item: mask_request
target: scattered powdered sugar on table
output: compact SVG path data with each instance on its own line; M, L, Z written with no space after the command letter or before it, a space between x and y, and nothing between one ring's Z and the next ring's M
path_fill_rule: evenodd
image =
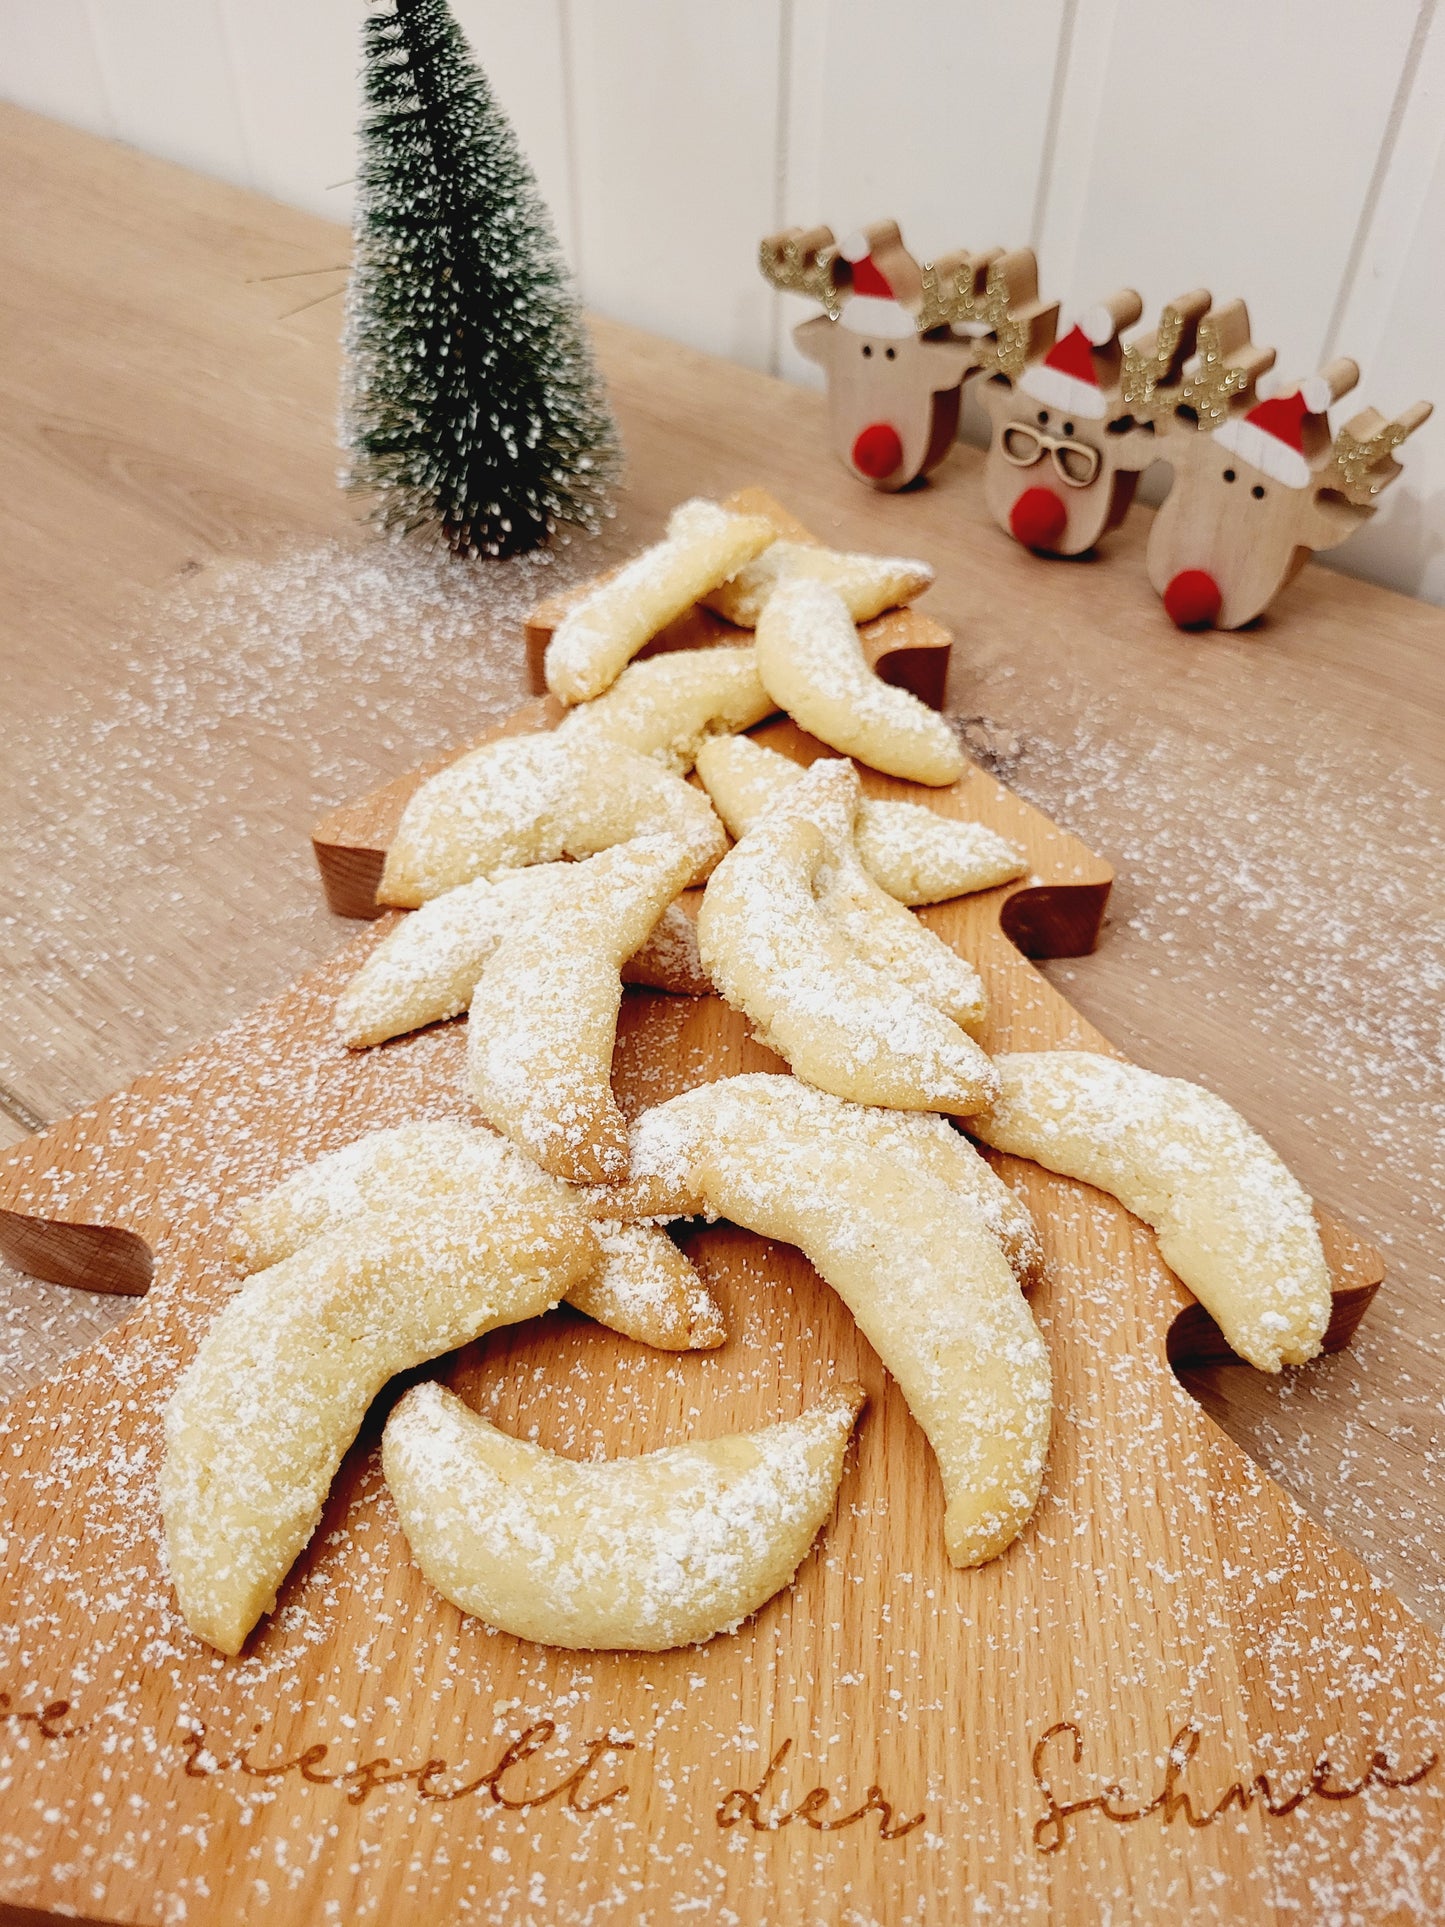
M120 669L109 659L104 682L67 692L63 716L9 717L3 779L7 818L24 837L24 877L49 879L48 901L8 913L3 928L18 945L19 1020L0 1045L0 1078L48 1117L99 1095L117 1076L113 1058L100 1077L67 1039L46 1034L45 1014L99 979L128 981L135 1002L156 1006L155 1050L136 1071L248 1008L256 998L238 973L238 998L217 1003L210 979L206 1024L181 1017L173 987L150 982L158 965L176 965L215 946L216 904L207 856L221 846L241 846L247 861L225 880L240 954L256 947L243 919L252 919L275 966L265 974L269 991L335 946L336 925L323 908L306 836L317 815L507 715L527 693L522 627L528 611L588 561L565 550L473 570L404 544L331 542L284 551L272 560L213 567L141 609ZM112 861L102 870L94 860L98 843Z

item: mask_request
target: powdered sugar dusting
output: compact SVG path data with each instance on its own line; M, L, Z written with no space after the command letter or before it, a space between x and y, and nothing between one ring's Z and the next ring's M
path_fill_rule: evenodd
M312 1850L358 1869L357 1918L378 1917L361 1870L387 1868L409 1897L463 1861L452 1895L459 1915L490 1923L635 1917L642 1883L666 1867L680 1910L701 1914L763 1892L777 1836L715 1832L713 1792L761 1778L778 1736L795 1740L786 1793L795 1800L816 1775L860 1792L874 1773L929 1822L906 1846L925 1891L900 1899L899 1922L932 1920L937 1889L985 1919L1046 1903L1054 1866L1028 1846L1040 1796L1027 1777L1028 1745L1063 1708L1031 1700L1028 1655L1096 1632L1104 1665L1075 1670L1067 1708L1085 1732L1084 1791L1119 1779L1131 1800L1153 1793L1178 1716L1196 1717L1214 1758L1199 1771L1211 1794L1256 1763L1293 1791L1326 1745L1342 1778L1364 1769L1376 1739L1402 1772L1419 1764L1438 1734L1439 1680L1414 1631L1353 1568L1323 1568L1306 1522L1204 1431L1127 1341L1140 1279L1124 1265L1131 1230L1104 1201L1043 1180L1049 1236L1088 1238L1096 1268L1045 1287L1038 1315L1077 1395L1056 1439L1040 1511L1010 1561L1023 1595L996 1569L962 1575L917 1568L917 1520L880 1469L904 1444L894 1391L880 1383L873 1467L820 1553L819 1572L850 1604L835 1622L816 1610L822 1587L780 1602L756 1637L633 1671L516 1648L427 1604L424 1640L409 1639L418 1593L398 1563L393 1516L364 1449L344 1468L319 1541L290 1586L273 1634L244 1659L207 1675L167 1596L154 1541L155 1424L144 1419L210 1312L213 1272L185 1241L239 1189L274 1178L275 1143L233 1126L243 1095L221 1091L198 1119L190 1093L137 1101L95 1155L117 1197L174 1194L173 1166L199 1130L225 1142L225 1171L188 1178L174 1204L186 1229L160 1224L153 1309L182 1265L197 1296L129 1357L118 1380L94 1364L78 1367L35 1493L52 1511L17 1549L37 1604L0 1636L29 1709L60 1687L107 1716L96 1750L117 1802L96 1859L80 1779L6 1802L7 1890L24 1899L41 1877L63 1879L80 1912L114 1868L136 1865L168 1827L178 1834L155 1896L173 1918L205 1918L215 1893L195 1869L211 1811L236 1819L230 1881L260 1916L273 1899L294 1909L307 1866L270 1815L279 1784L226 1765L255 1722L266 1722L256 1758L293 1757L320 1736L339 1779L314 1793ZM1306 767L1300 805L1315 821L1240 818L1184 740L1148 783L1116 785L1133 826L1116 841L1071 818L1126 869L1132 860L1167 905L1177 946L1201 914L1197 852L1151 843L1164 800L1207 805L1202 851L1275 867L1324 926L1363 869L1386 892L1418 826L1368 771L1378 826L1333 807L1324 770ZM1246 1863L1279 1910L1333 1920L1431 1918L1443 1851L1433 1781L1410 1793L1370 1785L1354 1804L1238 1822L1244 1843L1266 1834L1270 1859ZM424 1759L437 1740L454 1761L546 1714L564 1747L614 1719L628 1742L658 1742L639 1772L635 1803L586 1818L526 1814L415 1802L407 1785L351 1807L367 1758ZM564 1313L488 1352L475 1401L555 1447L596 1449L622 1403L679 1433L716 1409L719 1385L694 1360L607 1353L602 1371L570 1349ZM714 1363L725 1387L778 1395L857 1342L786 1253L718 1228L701 1236L747 1287L747 1317ZM263 1027L242 1027L289 1156L328 1148L336 1119L319 1108L332 984L308 1022L317 1065L302 1072ZM1345 1203L1309 1166L1401 1086L1377 1027L1373 1061L1359 1053L1350 1018L1318 1043L1340 1051L1341 1088L1306 1114L1316 1133L1291 1160L1314 1188ZM348 1070L387 1121L456 1111L459 1038L453 1029L387 1047L384 1076ZM1201 1855L1154 1889L1160 1909L1232 1921L1238 1895L1205 1854L1235 1823L1229 1816L1210 1834L1165 1836L1171 1853ZM805 1878L829 1896L859 1876L852 1835L804 1837ZM1154 1448L1163 1423L1189 1439L1187 1502L1158 1492ZM57 1681L42 1661L65 1644L77 1599L96 1621L83 1675ZM1267 1001L1260 1020L1294 1089L1313 1061L1293 1015L1271 1031ZM1412 1495L1380 1493L1380 1541L1430 1530ZM209 1812L178 1827L179 1801L197 1795L176 1746L177 1725L192 1732ZM1074 1865L1157 1824L1112 1833L1097 1812L1078 1821ZM1346 1433L1345 1468L1367 1490L1376 1408ZM1286 920L1275 963L1287 991L1308 959L1303 921ZM1317 1638L1297 1598L1322 1572L1333 1591L1328 1632ZM1396 957L1395 1008L1414 1008L1426 943ZM1327 948L1328 1002L1340 999L1362 930ZM1252 937L1221 892L1216 962ZM1372 1389L1411 1385L1408 1355L1375 1358ZM1087 727L1056 774L1062 790L1090 775ZM1429 1150L1401 1135L1379 1167L1416 1173ZM859 1757L852 1715L867 1704L880 1752ZM154 1151L127 1168L126 1138L137 1124L154 1127ZM13 1753L28 1776L43 1742L20 1726ZM1162 1496L1172 1537L1162 1558L1149 1524ZM579 1867L600 1868L612 1885L579 1898ZM1236 1663L1248 1675L1252 1712L1240 1717ZM661 1851L636 1817L673 1825ZM1176 972L1189 997L1207 997L1187 965ZM1115 799L1094 791L1084 799L1102 818ZM1137 1749L1112 1750L1116 1731L1138 1733ZM1208 1485L1209 1530L1191 1509ZM696 1771L699 1744L721 1778ZM275 980L295 974L294 944ZM1158 1649L1130 1639L1145 1624ZM998 1695L980 1710L980 1679Z
M725 847L726 836L705 795L647 756L601 737L546 732L500 738L467 753L423 783L409 801L388 850L378 895L382 902L416 906L464 883L504 869L599 853L641 834L669 829L690 839L697 876L705 875Z
M812 544L779 539L706 599L707 605L741 628L754 629L767 600L782 581L802 576L824 582L842 597L855 623L867 621L892 607L910 602L932 584L935 572L929 565L912 558L834 551Z

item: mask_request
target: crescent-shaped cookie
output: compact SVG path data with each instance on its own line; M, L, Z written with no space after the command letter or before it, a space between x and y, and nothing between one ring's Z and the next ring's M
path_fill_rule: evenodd
M1028 1208L961 1133L940 1116L855 1104L791 1078L770 1073L749 1073L700 1086L641 1113L632 1123L629 1178L611 1191L609 1210L640 1219L698 1216L709 1208L691 1176L707 1139L716 1104L779 1105L821 1145L841 1138L894 1159L912 1160L918 1168L954 1190L988 1227L1022 1288L1031 1289L1043 1277L1043 1254L1038 1232Z
M1003 1054L995 1060L1001 1093L987 1112L969 1120L968 1129L985 1143L1107 1191L1156 1231L1162 1257L1218 1324L1229 1345L1241 1357L1266 1372L1305 1362L1319 1353L1331 1312L1331 1280L1309 1196L1264 1139L1226 1101L1192 1083L1151 1073L1121 1059L1078 1050Z
M372 1132L300 1168L268 1193L243 1203L236 1212L230 1244L232 1260L248 1274L279 1263L305 1244L369 1212L404 1213L418 1200L519 1197L527 1207L550 1195L566 1215L580 1208L589 1213L608 1202L596 1192L576 1192L562 1180L544 1174L522 1150L493 1133L452 1119L422 1120ZM567 1302L624 1335L661 1350L705 1349L722 1343L726 1333L719 1308L694 1268L659 1225L594 1220L598 1254L594 1270L567 1290Z
M863 797L853 830L859 857L868 872L893 898L916 907L995 887L1028 873L1027 855L985 825L945 816L925 805ZM696 771L729 832L737 839L804 773L803 766L743 735L715 738L699 746Z
M680 776L693 768L699 747L711 738L729 736L762 721L775 707L758 677L752 647L727 646L670 651L630 665L604 694L567 712L555 731L561 740L606 740L653 758Z
M778 801L771 813L779 822L794 819L812 822L825 838L830 856L817 877L817 898L821 907L867 961L963 1026L980 1024L988 1014L985 988L975 968L886 891L869 874L859 858L854 835L861 795L857 769L847 759L819 758Z
M236 1654L259 1616L272 1610L282 1581L319 1522L330 1484L372 1401L390 1377L506 1324L542 1314L597 1268L598 1252L587 1214L540 1175L531 1196L520 1183L494 1195L416 1200L402 1213L365 1212L251 1278L215 1317L165 1409L165 1451L159 1480L168 1562L182 1613L194 1633L225 1653Z
M544 1169L578 1183L599 1183L626 1175L628 1132L611 1090L611 1067L621 995L621 969L692 875L695 847L681 837L640 837L574 868L574 877L542 915L529 919L505 936L488 961L471 999L468 1027L467 1088L483 1119L529 1152Z
M348 1046L359 1050L459 1014L467 1007L487 961L505 935L533 915L546 912L559 888L565 890L592 858L579 865L555 863L499 873L494 880L479 879L441 894L401 920L373 951L336 998L334 1028ZM623 980L686 994L706 994L711 988L697 952L695 920L676 904L669 906L622 972Z
M670 833L687 837L695 853L693 881L702 881L725 850L727 836L704 794L648 757L607 741L568 741L551 732L498 739L466 754L423 783L409 801L388 850L377 895L382 904L410 909L462 884L503 870L595 854L643 834Z
M771 698L802 727L829 746L885 773L936 787L951 784L964 774L968 763L947 721L909 692L885 683L869 669L853 620L841 597L823 582L800 578L781 583L760 614L755 639L758 672Z
M779 539L727 581L701 599L726 620L744 629L754 629L766 602L782 581L805 578L822 582L839 594L855 623L864 623L892 608L910 603L933 583L935 572L929 565L916 559L830 550L820 546Z
M790 1582L834 1505L850 1433L866 1398L858 1385L834 1389L800 1417L758 1431L607 1462L573 1461L501 1432L437 1384L421 1384L402 1397L388 1419L382 1443L382 1469L412 1554L430 1583L460 1609L521 1638L568 1649L665 1651L731 1630Z
M855 833L859 856L865 868L888 893L907 905L922 906L993 888L1028 874L1030 867L1026 853L984 824L948 818L922 804L864 799Z
M717 1348L727 1336L720 1308L697 1271L660 1225L598 1218L593 1227L603 1257L597 1270L567 1293L568 1302L598 1322L653 1349L677 1352Z
M742 567L775 539L776 531L764 518L733 514L714 503L698 500L681 505L670 519L667 537L597 586L563 617L546 646L543 672L548 690L563 704L576 704L600 696L644 645L703 596Z
M1005 1549L1031 1515L1040 1490L1051 1418L1050 1367L1046 1348L996 1236L941 1150L918 1133L881 1129L857 1107L821 1100L795 1079L747 1075L702 1087L639 1117L633 1136L638 1202L667 1195L799 1248L844 1301L900 1388L938 1458L947 1504L944 1542L955 1565L979 1565Z
M844 1098L907 1109L967 1114L988 1104L997 1085L987 1057L975 1042L933 1004L871 962L819 897L834 853L826 834L792 799L811 795L811 773L733 847L708 882L697 926L702 965L726 1001L749 1017L761 1041L784 1058L800 1078Z

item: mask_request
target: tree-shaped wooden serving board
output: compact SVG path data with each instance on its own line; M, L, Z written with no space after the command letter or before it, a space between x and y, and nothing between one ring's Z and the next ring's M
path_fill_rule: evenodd
M0 1233L7 1251L42 1275L147 1293L129 1323L0 1415L4 1575L0 1897L19 1905L123 1921L573 1923L797 1923L1430 1921L1445 1917L1445 1674L1437 1641L1222 1435L1177 1384L1168 1360L1220 1355L1221 1337L1160 1261L1152 1235L1108 1197L1015 1160L997 1161L1038 1217L1049 1270L1032 1301L1053 1355L1057 1408L1047 1480L1036 1518L1004 1556L979 1571L955 1571L942 1556L942 1493L927 1444L847 1312L797 1252L721 1224L681 1234L727 1314L729 1341L715 1353L660 1356L563 1310L470 1347L435 1369L499 1425L573 1456L630 1454L793 1415L834 1378L861 1378L871 1394L836 1512L793 1585L732 1636L667 1655L564 1654L493 1633L432 1594L412 1565L377 1470L378 1411L342 1467L320 1530L240 1659L223 1659L188 1634L167 1588L155 1499L162 1405L233 1279L223 1252L233 1203L370 1128L417 1116L464 1116L461 1020L353 1056L331 1033L333 996L388 925L379 924L248 1020L0 1161ZM1108 1047L1020 954L1088 948L1097 930L1110 873L1080 844L976 769L949 792L925 792L865 775L866 788L986 821L1026 846L1035 873L1024 883L925 911L926 921L977 960L990 988L992 1048ZM613 1076L629 1113L715 1076L778 1065L720 1001L627 992ZM407 783L328 819L318 849L351 854L354 885L394 824ZM1376 1256L1326 1220L1337 1302L1330 1343L1345 1343L1381 1276ZM805 760L820 747L784 723L761 738ZM546 726L540 704L514 726Z

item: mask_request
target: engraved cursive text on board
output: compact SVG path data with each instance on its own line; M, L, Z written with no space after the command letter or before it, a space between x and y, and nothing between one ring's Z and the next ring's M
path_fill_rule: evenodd
M1052 1784L1061 1751L1055 1743L1066 1735L1072 1742L1064 1757L1077 1767L1083 1758L1084 1742L1081 1727L1069 1720L1051 1726L1036 1743L1032 1755L1032 1772L1047 1809L1032 1829L1035 1848L1046 1855L1059 1852L1067 1843L1070 1820L1091 1811L1119 1825L1131 1824L1158 1813L1166 1825L1181 1817L1191 1829L1208 1828L1234 1808L1245 1814L1258 1801L1265 1812L1276 1817L1287 1816L1311 1798L1335 1802L1355 1799L1371 1785L1392 1789L1415 1787L1439 1764L1439 1754L1431 1753L1408 1772L1390 1763L1383 1752L1376 1750L1362 1776L1354 1781L1340 1780L1327 1755L1318 1757L1304 1782L1289 1792L1276 1787L1268 1774L1259 1771L1247 1781L1237 1779L1210 1805L1181 1785L1199 1746L1202 1730L1191 1721L1180 1728L1171 1740L1162 1785L1152 1800L1130 1805L1120 1785L1113 1781L1097 1793L1070 1800L1062 1800Z
M89 1723L74 1725L65 1724L71 1712L71 1701L62 1698L54 1700L35 1710L15 1709L11 1694L0 1689L0 1720L22 1727L33 1726L41 1738L50 1741L63 1741L78 1737L88 1730Z
M515 1772L528 1760L545 1751L556 1737L556 1722L546 1719L533 1723L508 1743L495 1763L473 1777L446 1778L453 1770L446 1758L434 1757L406 1766L383 1755L327 1771L326 1762L333 1749L328 1743L314 1742L293 1756L266 1760L254 1759L249 1745L223 1757L206 1748L204 1726L198 1725L181 1736L185 1776L199 1779L230 1771L259 1780L293 1775L310 1784L341 1787L349 1804L361 1805L371 1793L394 1785L411 1784L418 1799L430 1802L453 1802L482 1794L507 1811L527 1812L560 1800L574 1813L589 1814L610 1806L630 1791L626 1783L599 1790L587 1782L606 1757L634 1750L635 1741L608 1734L583 1744L581 1759L564 1776L536 1790L524 1787Z
M776 1831L799 1821L819 1832L838 1831L862 1821L871 1813L878 1813L880 1839L897 1840L922 1825L927 1815L923 1813L894 1822L894 1809L877 1784L869 1785L863 1803L854 1810L824 1818L823 1811L835 1797L829 1789L816 1785L793 1807L774 1805L769 1812L763 1810L763 1798L791 1749L792 1741L788 1738L776 1749L765 1772L754 1788L734 1788L721 1799L715 1815L719 1828L727 1829L745 1821L756 1831Z

